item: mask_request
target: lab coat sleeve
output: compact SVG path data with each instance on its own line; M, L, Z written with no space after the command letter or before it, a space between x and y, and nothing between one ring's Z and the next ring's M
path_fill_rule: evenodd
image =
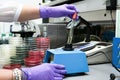
M17 22L18 19L22 10L23 5L22 5L18 3L13 2L1 3L0 1L0 22L14 22L12 21Z

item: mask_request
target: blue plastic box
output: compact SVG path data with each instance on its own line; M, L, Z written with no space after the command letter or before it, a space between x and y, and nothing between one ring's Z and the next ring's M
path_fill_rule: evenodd
M112 61L113 65L117 68L120 68L120 38L113 38L113 48L112 57Z
M86 56L84 52L76 50L70 51L64 51L63 49L57 48L59 49L53 49L47 50L44 60L44 63L55 63L65 65L66 71L67 69L67 74L75 73L88 72L89 70Z

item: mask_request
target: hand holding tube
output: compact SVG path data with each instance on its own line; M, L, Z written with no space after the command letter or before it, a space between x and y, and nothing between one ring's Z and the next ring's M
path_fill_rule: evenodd
M66 74L66 71L64 66L63 65L55 64L44 63L44 64L29 68L22 68L21 70L23 71L27 78L27 80L63 80L63 78L64 76L62 75Z

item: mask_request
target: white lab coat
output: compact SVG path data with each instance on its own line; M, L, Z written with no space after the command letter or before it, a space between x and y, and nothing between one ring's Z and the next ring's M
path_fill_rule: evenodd
M15 23L18 19L21 12L22 8L23 5L13 2L8 2L6 3L0 3L0 22L13 22L14 21Z

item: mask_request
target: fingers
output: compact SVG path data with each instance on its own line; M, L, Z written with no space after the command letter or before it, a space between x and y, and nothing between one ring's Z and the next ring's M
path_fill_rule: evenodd
M63 80L63 78L61 77L55 77L54 80Z
M52 64L50 65L57 69L65 69L65 66L64 65L56 64Z
M64 6L67 8L68 16L69 17L72 19L74 13L78 13L79 12L74 5L70 4L65 4ZM78 17L78 15L76 18L77 21Z
M68 4L70 5L66 4L65 3L66 8L72 10L76 11L74 12L78 12L78 11L75 6L76 5Z
M62 74L66 74L68 72L65 70L65 66L64 65L56 64L52 64L50 65L54 67L54 72L57 73Z
M63 74L55 73L54 72L54 77L64 77L64 75Z
M64 76L64 74L66 74L65 66L64 65L54 64L50 64L52 67L53 72L51 74L52 77L50 77L51 79L50 80L63 80ZM53 78L54 78L55 79L53 79Z
M54 80L63 80L63 79L65 76L61 74L57 74L57 72L54 77Z
M54 80L54 72L52 72L54 71L50 72L48 76L50 78L45 80Z
M56 68L55 72L61 74L66 74L68 72L65 70L57 70Z
M67 71L65 70L65 66L64 65L56 64L49 64L49 67L51 67L51 69L50 73L49 73L52 77L48 77L52 79L51 80L53 79L53 77L53 76L57 78L59 79L55 79L53 80L62 80L64 76L65 73L66 75ZM59 77L60 78L58 78L58 77Z
M66 4L63 6L67 6L65 7L69 9L74 9L75 10L76 9L74 5L70 4Z

